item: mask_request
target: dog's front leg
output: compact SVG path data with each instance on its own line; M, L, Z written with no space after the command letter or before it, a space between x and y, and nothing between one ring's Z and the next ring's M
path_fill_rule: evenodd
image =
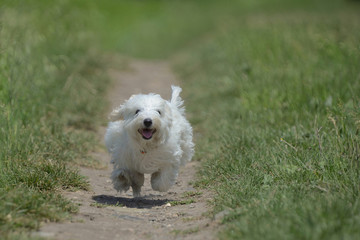
M135 197L139 197L141 196L140 191L141 193L141 187L143 186L144 182L144 174L135 171L131 171L130 173L131 185L133 192L133 196Z
M114 169L111 176L112 181L115 189L120 192L125 191L125 192L130 188L131 182L130 175L127 169Z
M163 192L167 191L175 182L178 172L177 168L173 167L168 167L170 168L166 168L159 170L159 171L152 174L151 177L151 183L153 190Z

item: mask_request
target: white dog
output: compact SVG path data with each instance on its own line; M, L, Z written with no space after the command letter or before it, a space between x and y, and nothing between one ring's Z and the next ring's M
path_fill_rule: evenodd
M133 190L133 197L139 197L144 181L144 174L151 174L151 185L154 190L163 192L166 191L174 184L178 174L179 167L192 159L194 152L194 145L192 141L192 128L188 121L184 118L184 112L183 101L179 95L182 90L180 87L172 86L172 96L170 101L163 100L160 95L151 93L146 95L142 94L134 95L118 108L113 111L110 116L111 122L109 124L105 137L106 145L111 155L111 162L115 165L111 177L115 189L119 191L127 191L131 186Z

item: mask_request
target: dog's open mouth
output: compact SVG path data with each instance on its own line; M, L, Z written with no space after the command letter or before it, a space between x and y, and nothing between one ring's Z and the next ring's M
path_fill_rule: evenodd
M151 139L156 131L156 129L142 128L144 129L139 129L138 132L142 135L143 139L147 140Z

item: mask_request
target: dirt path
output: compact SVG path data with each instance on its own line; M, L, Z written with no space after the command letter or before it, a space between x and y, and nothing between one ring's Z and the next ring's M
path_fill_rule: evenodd
M194 162L189 163L181 169L176 184L166 193L153 192L150 186L149 176L146 177L142 192L143 198L133 200L131 191L120 194L115 191L109 178L112 168L109 162L110 157L105 150L93 154L108 167L103 170L81 168L81 173L88 177L91 187L91 191L65 192L65 196L80 205L80 211L70 222L45 224L37 235L63 240L68 239L88 240L115 239L214 239L214 229L216 224L204 215L208 210L209 193L196 191L190 184L195 178L195 173L198 163ZM115 81L108 96L112 109L135 93L157 92L165 99L169 99L171 93L170 85L177 82L167 63L159 62L132 61L127 71L110 70L110 75ZM100 128L99 133L99 141L103 141L105 128Z

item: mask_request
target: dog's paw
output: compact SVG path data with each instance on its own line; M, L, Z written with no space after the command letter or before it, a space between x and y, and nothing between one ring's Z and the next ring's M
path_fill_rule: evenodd
M169 190L169 188L173 185L174 181L173 179L169 178L168 177L168 176L161 172L156 172L151 175L151 185L153 190L161 192L165 192Z
M130 188L131 184L129 174L126 170L122 169L117 169L113 171L111 178L115 189L121 192L124 191L126 192Z
M133 170L130 174L131 184L131 186L133 190L133 196L136 198L141 196L140 191L141 193L141 187L143 186L144 182L144 174L139 173L134 171Z
M141 198L141 195L140 191L137 191L133 189L133 197L136 198Z

